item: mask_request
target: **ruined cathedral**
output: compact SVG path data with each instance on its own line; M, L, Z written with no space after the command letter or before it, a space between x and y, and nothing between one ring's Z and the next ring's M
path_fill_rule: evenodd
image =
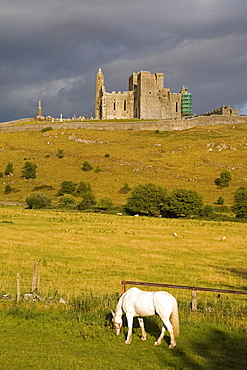
M107 92L104 83L104 74L100 68L96 75L95 113L95 119L129 119L133 118L142 119L179 119L192 114L192 94L183 86L179 93L171 93L169 88L164 88L164 73L151 73L147 71L141 71L137 73L133 73L129 78L129 90L122 92Z

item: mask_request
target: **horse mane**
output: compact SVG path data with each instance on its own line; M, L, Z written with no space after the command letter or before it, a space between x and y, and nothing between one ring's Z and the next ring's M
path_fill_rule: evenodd
M122 305L123 298L125 294L123 294L119 299L116 307L116 311L115 313L117 316L121 316L123 314Z

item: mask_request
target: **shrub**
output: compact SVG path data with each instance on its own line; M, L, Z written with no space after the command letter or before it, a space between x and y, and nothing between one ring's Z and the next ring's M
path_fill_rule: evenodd
M8 185L5 186L4 194L8 194L12 192L13 191L15 190L11 187L12 186L8 184Z
M61 196L65 194L74 194L76 189L77 183L75 183L72 181L63 181L60 185L60 189L57 194L59 196Z
M83 195L83 198L81 202L77 205L77 209L82 210L91 209L97 204L95 196L90 190Z
M63 158L64 157L64 153L63 149L58 149L57 156L59 159Z
M215 179L215 183L218 187L218 188L222 189L220 188L228 187L231 180L231 175L229 171L225 170L221 172L220 177L220 178Z
M127 183L126 182L122 188L120 188L119 193L124 194L126 194L131 191L131 189Z
M14 170L13 169L13 163L9 162L7 165L5 170L4 175L8 175L13 174Z
M37 209L46 208L50 207L51 203L51 199L45 195L41 193L32 193L27 196L26 200L25 200L27 204L29 209Z
M85 161L84 161L82 166L82 170L85 171L89 171L93 169L93 168L89 162Z
M31 190L35 191L44 189L49 190L53 190L53 186L51 185L47 185L43 184L45 185L36 186Z
M48 126L50 127L46 127L41 130L41 132L44 132L53 130L52 127Z
M98 173L102 171L101 167L98 165L97 165L95 169L95 173Z
M22 177L26 178L27 179L32 178L36 178L36 171L37 165L33 163L28 161L29 162L26 162L22 169Z
M168 198L167 203L168 207L164 209L166 213L168 211L171 216L176 217L183 216L198 215L203 205L203 200L202 196L197 193L196 191L185 189L175 189Z
M129 212L134 213L139 213L145 215L156 216L160 215L163 207L166 202L167 198L167 191L163 188L151 183L148 183L143 185L139 185L134 188L129 198L127 199L126 208Z
M235 192L234 197L232 209L235 214L237 218L247 218L247 188L241 187Z
M220 196L217 201L217 204L220 205L224 205L224 198Z

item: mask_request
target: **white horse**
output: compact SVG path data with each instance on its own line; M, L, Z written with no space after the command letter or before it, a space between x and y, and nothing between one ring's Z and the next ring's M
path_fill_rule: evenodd
M156 346L162 342L166 329L170 332L170 343L169 348L174 348L176 345L175 337L179 336L179 322L177 302L175 297L164 291L150 292L143 291L135 287L130 289L121 296L116 307L116 313L112 311L114 327L116 331L116 335L119 335L122 325L122 314L126 312L126 316L128 324L128 334L125 343L130 344L132 337L133 318L137 316L142 333L142 340L146 340L146 334L142 317L151 316L157 314L159 315L163 322L162 330L160 336L154 344Z

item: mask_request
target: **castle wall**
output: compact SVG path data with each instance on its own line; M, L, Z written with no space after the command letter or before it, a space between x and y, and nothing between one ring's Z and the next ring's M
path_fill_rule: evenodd
M141 71L137 73L133 73L129 78L129 91L115 93L114 91L110 93L106 92L104 85L104 76L100 68L96 76L95 119L127 119L136 118L145 120L146 119L179 119L182 117L181 110L181 94L171 94L170 89L164 88L164 73L157 73L153 74L147 71Z
M103 93L102 102L102 119L124 119L133 118L134 114L133 108L134 106L134 93L131 91L127 91L122 93L120 92L116 93L116 92L109 93L105 92Z
M238 116L238 109L234 109L230 106L229 105L227 106L223 105L222 107L218 108L215 109L209 112L203 114L203 116L219 115L230 116Z

